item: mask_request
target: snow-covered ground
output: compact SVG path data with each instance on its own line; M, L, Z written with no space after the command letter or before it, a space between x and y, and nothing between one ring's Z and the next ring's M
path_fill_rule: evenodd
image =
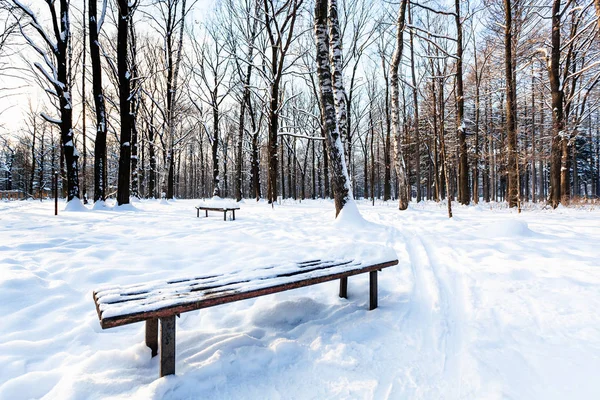
M406 212L397 211L394 203L358 206L368 223L333 224L333 204L328 201L287 202L272 209L267 203L244 202L234 221L224 221L220 213L209 214L209 218L196 218L195 201L146 201L121 210L108 209L85 212L61 212L55 218L51 202L0 202L0 399L91 399L95 398L186 399L599 399L600 391L600 209L532 210L520 214L488 205L454 208L455 219L447 220L444 206L428 203L414 205ZM392 246L401 263L379 273L379 309L368 311L368 275L349 278L349 299L337 298L337 281L184 314L177 321L177 375L158 379L158 361L144 344L144 323L100 330L91 291L106 284L122 284L302 260L350 244L358 248L372 244Z

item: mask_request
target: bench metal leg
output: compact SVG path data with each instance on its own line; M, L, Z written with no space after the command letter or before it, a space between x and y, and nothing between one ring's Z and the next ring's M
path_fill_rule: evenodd
M208 210L205 210L205 216L207 219L208 215Z
M226 221L226 219L227 211L224 211L224 221Z
M197 209L197 218L199 218L199 213L200 209Z
M377 300L378 302L377 295L378 288L377 279L377 271L371 271L370 274L370 306L369 310L372 310L378 307Z
M151 349L152 353L152 358L158 354L158 319L154 318L146 320L145 341L146 345Z
M346 277L340 279L339 297L343 298L347 298L347 288L348 278Z
M235 210L232 210L233 220L235 220Z
M176 349L175 342L176 334L175 315L167 317L160 318L160 327L161 325L160 334L160 377L175 374L175 353Z

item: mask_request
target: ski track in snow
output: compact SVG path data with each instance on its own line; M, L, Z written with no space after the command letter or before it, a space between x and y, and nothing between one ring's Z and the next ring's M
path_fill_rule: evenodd
M421 203L399 213L394 203L359 203L359 209L369 224L339 232L332 222L333 206L329 201L286 202L277 207L246 201L234 221L224 222L220 213L211 213L208 218L196 218L195 201L136 202L130 210L105 209L86 212L62 212L55 218L51 202L0 202L0 365L0 399L40 398L53 399L124 398L155 399L209 398L214 399L444 399L559 398L598 399L600 384L596 376L600 366L600 278L597 245L600 241L600 212L575 210L533 211L517 215L508 210L488 210L487 206L455 207L455 218L448 220L442 204ZM300 260L349 243L386 245L395 249L401 263L379 274L379 309L368 312L368 275L349 278L349 300L337 298L337 281L188 313L177 319L177 375L158 379L158 362L143 343L144 327L141 323L101 331L91 297L91 291L107 284L126 284L200 273L259 267L288 259Z

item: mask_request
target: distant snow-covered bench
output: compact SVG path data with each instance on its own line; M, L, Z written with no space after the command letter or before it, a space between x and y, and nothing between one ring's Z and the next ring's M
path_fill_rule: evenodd
M108 287L95 291L93 296L101 327L105 329L146 320L145 344L152 350L152 356L156 356L160 347L160 376L175 374L175 317L181 313L298 288L324 282L340 279L339 297L347 298L347 277L368 272L370 276L370 310L377 308L377 272L384 268L398 264L394 251L388 251L366 259L319 259L255 269L153 282L132 285ZM160 320L160 338L158 330Z
M195 207L197 211L197 216L198 218L201 210L205 210L205 217L208 217L208 211L218 211L224 213L224 220L226 220L228 211L231 211L232 213L233 220L235 220L235 210L239 210L240 208L236 203L225 200L218 197L215 197L203 202Z

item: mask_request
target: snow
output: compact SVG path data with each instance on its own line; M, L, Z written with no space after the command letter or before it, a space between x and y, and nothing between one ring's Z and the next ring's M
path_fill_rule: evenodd
M206 199L202 201L195 206L200 207L205 207L224 208L235 209L240 208L239 204L235 202L235 200L228 199L224 199L218 196L213 196L212 198Z
M0 201L0 399L44 398L49 399L172 399L195 398L225 399L330 398L402 399L467 398L596 399L600 389L597 373L600 367L600 279L597 244L600 240L600 212L597 208L544 210L525 204L521 215L496 205L454 206L454 219L447 219L444 205L427 202L412 205L400 213L396 203L355 202L365 223L358 223L354 210L334 221L332 201L286 201L277 206L247 200L235 221L196 217L197 200L170 201L168 207L159 200L140 201L133 210L116 208L110 199L105 206L82 206L90 212L54 212L54 202ZM316 254L335 252L359 255L371 246L370 253L391 247L401 263L379 272L379 309L368 311L368 273L349 278L348 299L339 299L337 281L182 314L177 320L177 375L158 379L158 361L144 344L144 323L101 330L91 294L99 288L251 269L309 259Z
M66 203L66 205L64 209L64 211L75 212L87 212L88 208L84 206L84 205L80 199L76 197L73 198L73 199Z
M47 121L51 123L57 124L59 125L63 122L59 119L55 118L53 118L49 116L43 112L41 112L40 115Z

